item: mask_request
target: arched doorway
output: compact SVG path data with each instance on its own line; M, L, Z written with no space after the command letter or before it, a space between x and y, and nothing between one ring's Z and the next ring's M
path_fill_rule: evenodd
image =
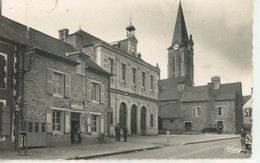
M126 126L126 113L127 107L125 103L121 103L120 106L119 117L119 121L121 128L124 126Z
M142 132L146 130L146 108L143 106L141 109L141 130Z
M131 134L136 134L137 132L136 130L137 126L136 128L137 124L136 122L137 118L137 106L136 105L132 105L131 110Z

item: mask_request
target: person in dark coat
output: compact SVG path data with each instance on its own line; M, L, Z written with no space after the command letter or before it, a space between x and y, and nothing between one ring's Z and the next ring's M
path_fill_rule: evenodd
M246 133L242 127L240 134L240 138L242 147L241 153L242 152L246 153L247 152L245 146L245 141Z
M127 142L127 127L125 126L124 125L123 130L124 141Z
M118 124L115 128L116 137L116 141L120 141L120 133L121 127L120 129L120 124L118 122Z

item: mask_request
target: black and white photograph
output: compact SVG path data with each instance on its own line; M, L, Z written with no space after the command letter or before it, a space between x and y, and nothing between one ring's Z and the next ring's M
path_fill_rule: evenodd
M257 86L260 60L255 53L259 53L259 16L259 0L228 0L224 1L212 0L94 0L62 0L0 0L0 162L11 161L39 160L44 161L56 160L63 161L90 160L109 161L116 160L141 161L169 160L184 161L191 158L195 162L202 160L235 160L238 162L257 161L256 133L259 129L256 96L260 90Z

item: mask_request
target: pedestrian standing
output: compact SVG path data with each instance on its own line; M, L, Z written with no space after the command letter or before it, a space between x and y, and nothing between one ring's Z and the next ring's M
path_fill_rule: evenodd
M246 153L247 152L245 146L245 141L246 133L242 127L240 134L240 138L242 147L241 153L242 152Z
M166 133L167 137L167 142L169 142L169 135L170 133L167 129Z
M127 128L128 127L124 126L123 131L124 141L127 142Z
M115 128L116 137L116 141L119 141L120 143L120 133L121 127L120 129L120 125L119 122Z

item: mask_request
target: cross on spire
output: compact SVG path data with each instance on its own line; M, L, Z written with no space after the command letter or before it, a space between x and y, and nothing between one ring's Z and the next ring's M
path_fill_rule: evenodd
M132 17L130 16L129 20L130 18L130 24L132 24Z

